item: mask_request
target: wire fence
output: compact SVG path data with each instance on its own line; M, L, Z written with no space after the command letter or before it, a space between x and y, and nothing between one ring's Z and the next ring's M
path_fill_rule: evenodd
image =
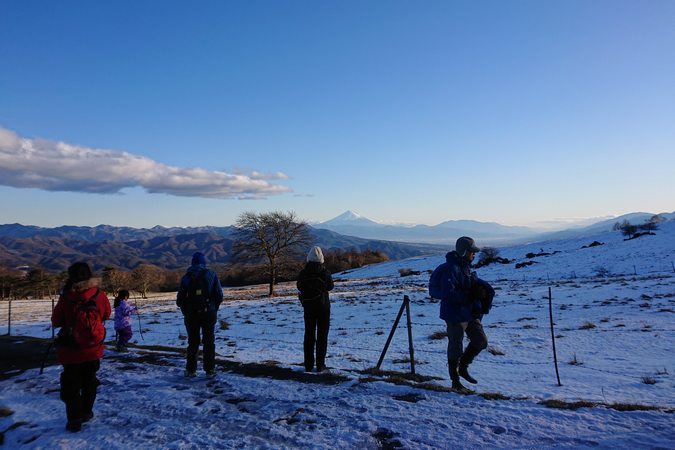
M49 322L52 311L56 303L56 299L40 299L38 300L8 300L0 301L0 324L6 320L7 335L12 335L12 327L38 322ZM415 349L418 356L426 354L446 356L446 350L437 348L444 345L445 324L441 322L410 320L418 338L415 342ZM132 298L131 302L142 308L144 314L171 311L178 312L173 297L146 299ZM388 291L388 295L376 296L371 295L367 298L349 297L355 294L354 290L347 292L340 292L332 298L347 303L369 303L380 304L385 303L400 304L401 300ZM278 345L295 346L301 345L301 339L290 340L281 338L275 332L275 337L255 336L227 336L229 341L245 341L262 343L264 348L273 348ZM391 319L387 317L383 326L331 326L331 332L353 337L358 333L372 333L383 337L391 328L385 323ZM380 354L381 348L359 346L352 338L350 344L339 340L329 346L332 352L345 356L352 352L360 352L375 356ZM502 323L486 325L486 328L494 328L532 333L536 331L543 336L548 332L547 324L533 323L529 319L521 325L509 325ZM541 361L528 361L500 360L500 358L487 358L482 361L487 364L517 366L541 366L553 364L553 357L544 355L542 351L538 356ZM595 331L612 332L655 332L674 333L674 328L655 328L644 326L640 328L626 329L599 328ZM295 333L287 335L301 337L305 326L278 322L266 321L263 326L289 330ZM147 335L158 335L185 340L183 328L171 332L148 328L147 323L142 332ZM392 350L392 354L396 355L399 362L409 361L408 348L399 342ZM574 366L586 370L621 376L626 373L592 367L584 364ZM509 305L531 306L545 303L547 299L530 298L527 302L508 302ZM438 303L426 298L418 298L410 300L412 304L421 303ZM437 334L433 339L428 335L423 339L419 338L421 328L426 333ZM401 323L394 331L402 334L408 327ZM294 300L284 299L279 303L290 303ZM564 328L557 331L564 332L572 330ZM263 325L251 322L250 325Z

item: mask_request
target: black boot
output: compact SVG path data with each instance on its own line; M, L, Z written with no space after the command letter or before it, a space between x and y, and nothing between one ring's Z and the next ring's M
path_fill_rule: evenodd
M449 374L452 382L452 389L463 393L469 390L463 386L460 381L458 371L458 360L449 360L448 363Z
M471 376L468 372L468 367L476 356L480 353L480 350L476 351L472 346L468 346L461 358L459 362L458 373L460 376L470 383L477 384L477 380Z

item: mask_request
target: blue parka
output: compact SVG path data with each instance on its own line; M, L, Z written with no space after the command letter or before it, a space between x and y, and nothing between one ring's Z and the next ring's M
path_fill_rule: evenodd
M182 277L179 289L177 295L176 303L179 308L183 309L184 303L187 293L191 277L194 272L198 273L202 271L206 271L205 275L210 294L209 298L208 309L208 313L216 313L223 300L223 293L221 285L216 273L214 271L207 269L205 265L201 264L197 264L189 267L185 275Z
M458 255L455 250L446 254L446 262L438 266L431 275L429 283L429 293L431 297L441 300L440 311L440 319L450 322L466 322L476 319L480 319L485 312L479 299L470 299L469 292L473 283L480 283L487 287L490 294L491 299L495 292L488 283L480 279L470 271L470 262Z

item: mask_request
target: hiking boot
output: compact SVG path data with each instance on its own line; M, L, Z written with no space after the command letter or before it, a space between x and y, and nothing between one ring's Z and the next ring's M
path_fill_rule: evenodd
M216 373L217 372L213 369L206 371L206 376L210 378L211 378L215 377Z
M451 388L454 390L462 392L462 391L466 391L468 389L464 386L463 386L459 380L454 380L453 379Z
M327 369L325 365L321 365L323 366L317 366L316 371L318 373L326 371Z
M65 428L69 431L72 432L80 432L82 427L82 421L80 420L71 420L69 421L68 421Z
M90 412L86 413L81 420L84 423L90 421L94 416L93 412L91 410Z
M479 354L481 350L476 349L470 345L469 345L462 355L459 361L458 374L463 378L470 383L475 384L477 383L477 380L472 377L468 372L468 367L472 362L475 357Z
M472 384L477 384L477 380L471 376L468 372L468 366L466 365L460 365L458 369L458 374L467 381Z
M185 370L184 375L185 377L192 378L196 376L196 371L193 371Z
M458 379L457 381L453 381L452 384L451 389L461 394L471 394L475 392L471 390L462 385L460 381Z

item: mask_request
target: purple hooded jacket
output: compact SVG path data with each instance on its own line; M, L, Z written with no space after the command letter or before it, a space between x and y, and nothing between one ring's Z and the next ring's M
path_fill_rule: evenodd
M114 326L115 330L119 330L132 327L132 321L131 314L137 309L131 305L125 300L121 300L119 304L115 309L114 322Z

